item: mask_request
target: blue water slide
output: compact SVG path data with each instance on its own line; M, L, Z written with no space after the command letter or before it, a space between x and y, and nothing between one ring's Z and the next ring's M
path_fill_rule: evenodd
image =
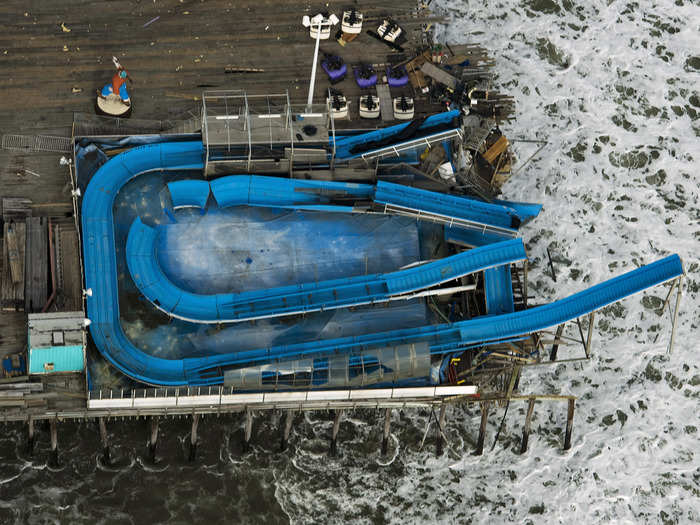
M335 156L337 160L345 160L360 157L364 154L370 154L383 148L385 143L400 149L405 144L433 134L437 128L452 129L460 128L456 121L460 116L460 110L454 110L431 115L426 118L409 137L402 139L402 134L406 132L409 126L414 126L415 122L409 122L375 130L365 133L340 137L336 137L335 144L336 151Z
M443 353L478 343L502 340L531 333L561 324L597 310L640 291L675 278L683 274L682 262L676 254L631 271L561 300L531 309L507 314L482 317L450 324L435 325L328 340L323 340L242 352L185 361L186 374L191 384L216 384L221 382L226 367L254 364L272 360L302 358L317 354L327 355L357 351L370 347L380 347L428 340L432 350L439 347Z
M306 205L325 205L337 198L370 199L374 189L373 185L350 183L278 178L274 177L243 175L236 175L219 178L211 182L210 187L220 208L242 205L270 207L298 207Z
M173 209L188 207L197 207L203 209L205 208L210 192L209 182L205 181L188 179L169 183L167 185L171 198Z
M136 285L145 297L158 308L172 316L189 321L205 323L231 322L298 314L322 310L384 302L455 279L464 275L523 260L527 257L522 241L517 239L483 247L415 267L385 274L373 274L286 286L240 293L202 295L191 293L180 288L169 280L160 268L156 251L157 229L144 225L138 217L130 228L126 248L126 258L130 273Z
M457 347L482 341L496 340L528 333L560 324L595 310L644 289L677 277L683 273L680 257L674 255L622 275L567 298L548 305L504 315L497 315L446 325L433 325L403 330L385 332L356 337L306 343L217 356L171 360L154 357L139 349L126 337L120 323L114 227L112 211L115 197L123 185L139 174L155 170L200 170L204 167L202 142L174 142L144 145L115 156L99 168L90 181L83 197L81 218L86 288L92 292L87 298L87 312L91 323L89 329L96 347L114 366L130 377L154 385L202 385L222 383L224 368L238 362L267 359L277 359L291 355L304 355L323 350L357 349L369 345L385 345L400 341L429 341L432 348Z
M447 224L465 227L472 229L489 229L502 236L512 237L516 235L518 227L522 221L515 209L501 205L488 203L467 197L444 194L378 180L374 196L375 203L390 206L394 208L414 212L429 213L444 219Z

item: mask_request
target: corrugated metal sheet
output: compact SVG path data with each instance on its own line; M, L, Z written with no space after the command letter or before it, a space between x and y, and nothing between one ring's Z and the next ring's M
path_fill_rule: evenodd
M29 374L39 374L69 372L82 372L85 365L85 357L82 345L75 345L73 346L63 346L43 348L34 348L30 349L29 358Z

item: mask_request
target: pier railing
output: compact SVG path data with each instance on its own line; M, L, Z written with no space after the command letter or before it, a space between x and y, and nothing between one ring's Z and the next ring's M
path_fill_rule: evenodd
M215 411L219 409L234 410L238 407L242 408L267 409L294 407L300 409L372 407L426 406L443 402L446 398L458 396L473 396L477 394L477 386L439 386L399 388L291 391L287 392L245 392L237 391L230 387L213 387L164 388L121 390L98 390L88 392L87 407L89 411L134 411L144 409L175 410L208 409Z

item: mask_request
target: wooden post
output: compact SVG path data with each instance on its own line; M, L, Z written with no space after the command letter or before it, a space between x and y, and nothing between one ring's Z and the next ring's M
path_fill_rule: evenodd
M438 420L437 437L436 454L439 458L443 453L443 436L445 425L445 421L446 405L447 404L443 403L440 408L440 412Z
M591 312L589 315L589 322L588 331L585 349L586 357L590 359L590 348L591 346L595 312Z
M252 435L252 431L253 419L252 411L246 409L245 415L246 419L245 424L244 436L243 451L244 453L248 452L250 444L250 440Z
M559 341L562 335L564 327L564 324L560 324L557 328L554 342L551 349L550 356L550 361L556 361L557 357L557 353L559 345Z
M280 448L281 452L282 451L286 450L288 443L294 417L294 413L291 409L286 411L285 418L285 423L284 430L282 436Z
M342 409L335 411L334 422L333 426L331 442L330 447L330 456L334 458L337 454L337 437L339 429L341 419L343 411Z
M674 311L672 325L671 335L669 344L668 353L671 355L675 337L675 333L679 308L680 303L682 294L682 275L677 280L677 288L678 288L676 301Z
M100 435L103 452L103 460L106 465L110 465L110 453L108 441L108 436L105 421L103 417L98 418Z
M30 416L27 422L28 431L27 448L27 452L31 457L33 454L34 444L35 440L34 431L34 419Z
M151 416L150 421L150 425L151 429L149 442L148 446L149 450L149 457L151 461L155 463L156 457L156 448L158 436L159 422L158 416Z
M571 447L571 442L573 423L575 403L575 398L568 399L567 421L565 437L564 444L564 450L569 450Z
M524 454L527 450L528 446L529 436L531 425L531 421L534 409L535 399L531 398L529 401L523 431L520 454Z
M482 410L480 428L475 452L474 455L482 455L483 451L487 422L489 406L489 401L481 402L481 412Z
M193 462L196 456L197 442L197 434L199 418L199 414L194 413L192 417L192 425L190 443L189 453L188 460Z
M57 421L55 417L50 420L50 428L51 450L51 454L50 463L55 466L59 465L58 461L57 434Z
M382 456L386 455L388 451L388 442L390 433L391 415L392 410L388 407L385 412L384 428L383 433L383 438L382 442L381 451Z

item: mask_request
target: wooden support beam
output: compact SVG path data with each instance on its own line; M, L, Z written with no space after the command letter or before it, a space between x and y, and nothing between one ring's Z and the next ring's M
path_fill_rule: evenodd
M560 339L562 335L564 327L564 324L560 324L557 328L555 336L555 339L550 352L550 361L556 361L559 344Z
M27 422L28 435L27 442L27 452L29 456L32 456L34 448L35 439L35 435L34 422L33 418L30 416Z
M439 458L443 453L444 442L443 438L445 425L446 405L447 404L443 403L440 408L440 413L439 413L437 433L436 454Z
M148 446L149 452L149 458L151 462L155 462L156 458L156 447L158 438L159 422L159 416L151 416L150 421L150 437Z
M246 417L245 424L244 434L243 451L244 453L249 451L251 437L252 435L253 415L251 410L245 410L245 419Z
M287 410L285 416L285 424L284 429L281 440L280 449L282 451L286 450L287 446L288 446L289 438L293 422L294 416L294 412L291 410Z
M668 350L668 354L672 353L675 336L676 327L679 308L680 303L682 295L682 275L677 280L677 296L674 311L672 325L671 335Z
M575 404L575 398L568 399L567 421L565 437L564 444L564 450L569 450L571 447L571 443L573 423Z
M58 466L58 453L57 430L57 419L53 417L50 421L50 429L51 451L50 463L54 466Z
M529 401L523 431L521 446L520 450L520 454L524 454L526 452L528 447L529 435L531 427L531 421L534 409L535 399L531 398Z
M586 358L590 358L590 348L591 346L595 312L591 312L588 317L589 317L589 321L588 330L585 349Z
M110 464L110 452L108 439L108 435L106 427L106 423L104 417L98 418L99 426L100 436L103 452L102 458L105 464L108 465Z
M479 432L475 453L475 455L482 455L483 451L486 430L488 417L489 405L489 401L481 402L481 420Z
M189 452L188 461L194 461L196 456L197 444L197 436L198 426L200 415L195 412L192 417L192 427L191 431Z
M333 457L337 456L337 437L341 420L343 414L343 410L341 409L335 411L334 418L330 448L330 456Z
M390 433L391 415L392 410L388 407L385 411L384 425L383 432L383 438L382 442L381 451L382 456L386 455L388 451L388 442Z

